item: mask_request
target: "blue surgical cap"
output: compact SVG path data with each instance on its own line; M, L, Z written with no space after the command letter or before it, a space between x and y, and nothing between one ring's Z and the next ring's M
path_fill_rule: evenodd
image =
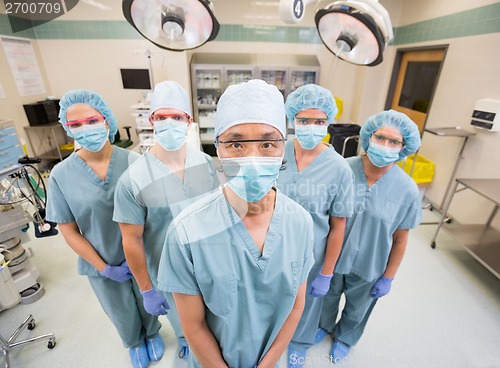
M399 130L403 137L405 144L399 155L399 160L401 160L418 150L421 144L421 140L418 126L405 114L392 110L388 110L369 117L361 128L360 133L361 146L366 153L371 135L377 130L383 127L392 127Z
M217 107L215 121L215 139L230 128L236 125L248 123L260 123L269 125L274 127L281 133L283 137L286 137L286 129L285 112L283 96L276 86L268 84L262 80L254 79L240 84L229 86L220 97Z
M177 83L172 81L163 81L155 85L150 102L150 110L149 115L151 115L157 110L161 108L173 108L184 112L191 116L192 116L190 105L189 97L184 88Z
M109 138L111 143L113 142L118 128L116 119L109 105L102 99L101 95L91 90L79 89L67 91L60 100L59 122L62 124L68 135L68 136L73 137L69 129L66 125L66 115L68 108L76 104L86 104L99 112L104 116L109 127Z
M318 109L324 112L328 118L328 124L332 123L338 111L336 103L330 91L322 87L315 84L308 84L298 88L293 92L288 95L285 105L286 111L286 115L291 126L294 127L294 118L300 111L312 108L313 109Z

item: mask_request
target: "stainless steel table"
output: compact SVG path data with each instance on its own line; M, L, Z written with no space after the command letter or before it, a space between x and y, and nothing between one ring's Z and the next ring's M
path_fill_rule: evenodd
M453 190L452 195L443 210L442 216L431 244L432 249L436 247L436 239L441 228L443 228L463 246L469 253L489 270L497 277L500 278L500 232L494 229L490 225L497 213L500 205L500 179L458 179L457 177ZM447 212L452 201L454 194L465 189L471 190L482 196L495 204L494 208L485 224L475 224L471 225L454 223L448 224L445 223ZM458 185L462 185L461 189Z

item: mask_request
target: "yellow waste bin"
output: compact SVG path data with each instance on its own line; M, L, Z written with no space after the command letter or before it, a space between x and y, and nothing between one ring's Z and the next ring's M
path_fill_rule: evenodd
M409 176L411 172L411 178L416 182L418 186L420 191L420 195L422 200L428 187L432 181L435 171L435 164L431 161L420 155L417 155L416 162L415 160L415 154L409 156L404 160L397 162L397 166L398 164ZM413 166L414 160L415 162L414 168ZM413 167L413 173L411 171Z

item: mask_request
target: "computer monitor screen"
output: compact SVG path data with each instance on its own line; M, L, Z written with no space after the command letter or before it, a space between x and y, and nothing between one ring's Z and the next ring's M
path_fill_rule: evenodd
M147 69L120 69L121 73L122 81L124 89L137 89L146 90L151 89L151 85L150 81L149 70Z

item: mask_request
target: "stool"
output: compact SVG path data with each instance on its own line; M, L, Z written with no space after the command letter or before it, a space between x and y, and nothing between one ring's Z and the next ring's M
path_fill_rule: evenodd
M23 329L27 327L28 330L33 330L35 327L35 319L30 314L10 337L6 341L0 334L0 346L4 360L4 368L11 368L8 355L11 350L18 348L31 343L36 342L40 340L48 340L48 343L47 347L52 350L56 344L55 337L53 333L46 334L16 342L15 340Z

